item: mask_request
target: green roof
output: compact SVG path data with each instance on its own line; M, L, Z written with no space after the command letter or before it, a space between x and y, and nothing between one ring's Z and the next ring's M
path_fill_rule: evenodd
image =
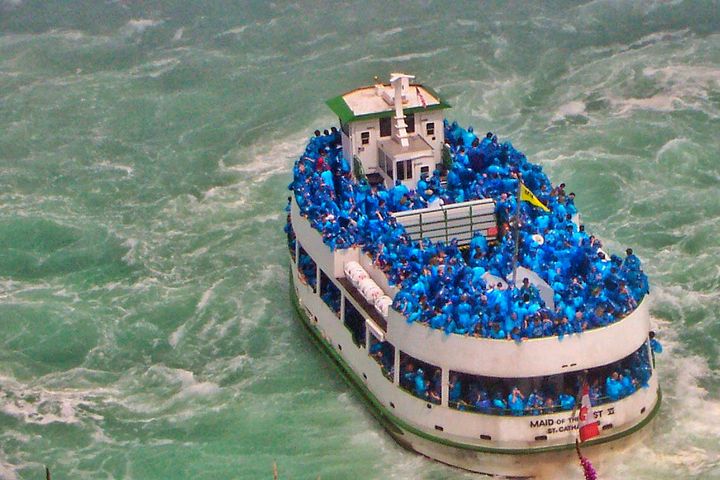
M331 98L325 102L329 107L339 118L342 123L346 123L358 120L366 120L378 118L391 117L394 115L394 110L383 111L359 115L355 115L352 110L342 97L348 93ZM439 103L423 107L421 106L403 109L404 112L411 113L451 108L451 105L445 101L431 88L421 85L416 85L422 87L433 96L438 99Z

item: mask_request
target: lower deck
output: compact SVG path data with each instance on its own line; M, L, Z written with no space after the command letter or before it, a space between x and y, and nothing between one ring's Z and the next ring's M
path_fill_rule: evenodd
M441 369L442 391L439 399L420 398L413 392L402 388L400 373L401 348L393 348L392 361L383 362L382 356L373 351L373 346L383 341L382 330L375 328L358 328L358 322L345 320L345 303L351 301L341 285L336 285L341 291L340 308L337 312L321 298L316 288L300 280L295 264L291 266L292 288L291 293L303 322L325 352L331 357L385 427L402 445L404 437L398 432L408 432L424 441L468 452L492 453L502 455L529 454L572 449L577 435L577 417L573 412L554 409L526 415L514 416L504 412L483 413L460 408L448 401L450 373L447 369ZM641 388L624 398L594 408L595 415L601 423L601 435L587 443L591 445L603 443L627 436L641 428L652 419L660 406L660 393L654 370L646 388Z

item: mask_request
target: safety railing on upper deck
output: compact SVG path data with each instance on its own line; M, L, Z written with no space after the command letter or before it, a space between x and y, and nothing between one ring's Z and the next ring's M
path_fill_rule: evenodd
M474 234L478 232L485 236L488 241L494 241L497 235L497 225L495 213L495 203L493 199L482 199L443 206L397 212L392 214L413 240L421 240L426 238L434 242L441 241L446 243L455 238L460 246L469 244Z

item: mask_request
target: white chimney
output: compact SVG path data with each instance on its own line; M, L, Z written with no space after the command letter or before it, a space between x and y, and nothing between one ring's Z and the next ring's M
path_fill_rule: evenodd
M409 80L415 78L414 76L397 73L393 73L390 78L390 82L394 89L395 125L395 137L403 148L409 147L409 143L407 130L407 126L404 120L405 118L403 111L402 104L407 102L407 97L409 90Z

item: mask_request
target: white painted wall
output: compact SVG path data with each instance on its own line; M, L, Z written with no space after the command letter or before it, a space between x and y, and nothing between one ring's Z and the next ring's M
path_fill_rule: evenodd
M373 119L371 120L360 120L349 123L351 146L350 161L354 155L360 159L364 167L366 174L372 173L378 169L378 158L377 153L378 147L377 143L379 139L379 119ZM362 145L361 134L366 131L370 133L370 140L368 145ZM345 157L348 158L347 152Z
M327 274L337 278L344 276L343 265L349 261L358 261L360 252L358 247L347 249L339 249L332 252L329 247L323 243L321 234L311 226L308 220L300 214L299 208L293 194L291 205L291 219L294 232L296 236L296 240L314 260L319 267Z
M434 150L438 152L438 157L434 160L438 163L440 163L442 146L444 142L444 128L443 123L445 110L435 110L433 111L424 112L420 111L415 113L416 120L416 132L420 135L432 146ZM435 136L426 136L426 124L432 121L435 125Z
M605 365L625 357L635 351L647 338L650 323L647 298L634 312L623 319L606 327L587 331L581 334L566 336L560 341L557 336L526 340L521 343L453 334L448 335L441 331L420 323L408 324L403 315L391 309L389 314L387 338L404 352L418 359L437 366L471 374L500 377L531 377L548 375Z

